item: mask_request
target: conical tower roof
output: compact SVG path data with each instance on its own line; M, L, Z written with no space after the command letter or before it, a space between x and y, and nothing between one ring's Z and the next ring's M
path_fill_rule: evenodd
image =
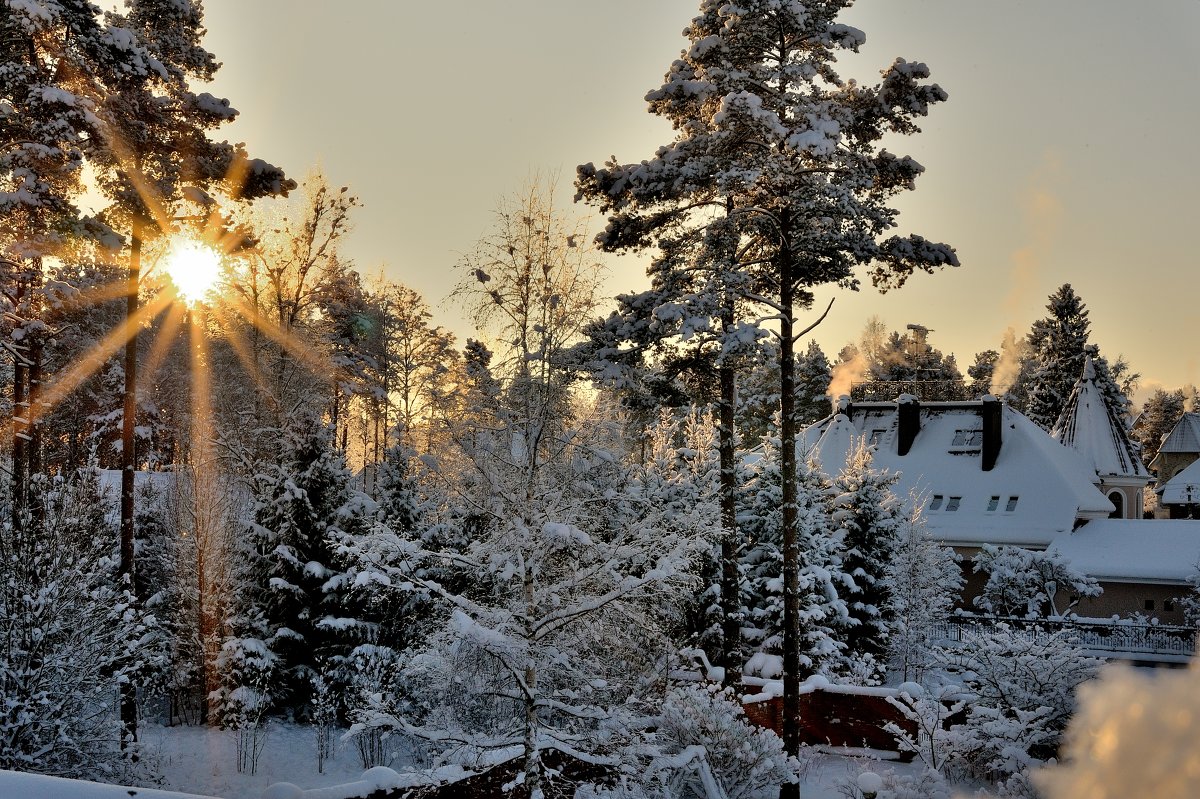
M1075 385L1062 413L1050 434L1062 444L1080 452L1094 468L1098 477L1136 478L1150 481L1150 476L1139 458L1117 413L1105 401L1102 390L1096 384L1096 371L1090 355L1085 358L1081 376Z

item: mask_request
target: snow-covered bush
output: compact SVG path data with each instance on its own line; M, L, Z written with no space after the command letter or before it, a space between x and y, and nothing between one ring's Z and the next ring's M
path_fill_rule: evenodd
M1052 756L1075 707L1074 690L1093 677L1101 661L1083 655L1065 632L1048 633L1038 630L1015 630L1001 623L992 631L968 636L960 647L945 653L942 664L956 671L968 691L975 696L964 723L957 730L963 769L977 777L998 781L1009 778Z
M888 771L881 775L883 779L883 785L874 799L949 799L953 794L946 780L936 771L927 768L918 773L901 773Z
M1019 630L999 623L993 631L966 635L961 646L946 651L942 664L961 672L959 676L967 690L979 697L978 702L1007 712L1019 709L1051 708L1051 727L1062 730L1075 709L1074 694L1077 687L1094 676L1102 661L1084 655L1067 631L1048 633L1036 630Z
M344 554L354 560L353 583L400 595L417 592L439 605L435 630L404 664L405 691L413 712L399 712L387 707L359 724L385 724L454 761L517 751L527 790L534 791L543 771L541 752L550 748L600 760L624 742L632 717L646 715L646 696L658 692L665 657L677 648L667 634L680 623L679 609L693 586L692 562L703 543L694 528L711 521L691 507L660 506L650 468L624 466L609 449L597 446L602 429L579 427L562 432L552 448L531 449L524 424L512 423L502 434L484 431L464 442L471 494L447 495L464 510L443 515L446 524L473 525L443 540L461 540L463 548L430 550L422 538L379 525L368 535L345 542Z
M10 524L0 527L0 769L31 771L61 776L97 776L112 772L120 759L121 727L116 714L117 684L144 676L150 665L145 654L155 652L153 624L133 603L133 596L116 583L116 564L109 551L117 536L105 521L94 474L89 472L70 482L56 481L38 488L46 516L40 528L30 520L15 532Z
M699 684L675 688L666 696L659 715L641 743L626 748L620 758L623 772L616 788L590 788L591 795L608 799L631 799L644 797L658 799L757 799L775 796L781 785L798 780L799 763L784 752L782 740L773 732L750 724L735 693L714 684Z
M1193 564L1193 569L1187 579L1191 588L1189 592L1177 599L1188 623L1194 626L1200 627L1200 563Z
M412 708L405 698L402 688L403 666L401 655L389 647L365 644L355 647L348 660L353 674L350 696L346 698L351 726L344 738L354 743L365 769L388 765L392 758L387 746L389 737L399 734L404 726L398 719L412 716Z
M1083 597L1097 597L1103 592L1097 581L1077 571L1059 553L1027 550L1019 547L985 545L973 560L973 571L988 573L988 579L981 595L972 600L975 606L986 613L1007 616L1036 617L1048 614L1057 616L1074 606ZM1069 596L1068 604L1061 608L1062 598L1061 594Z
M911 690L901 691L898 696L887 696L887 701L899 710L904 717L916 726L915 736L894 722L888 722L883 729L894 736L900 751L913 753L930 771L945 776L959 756L961 749L961 737L957 730L951 728L950 720L962 713L967 703L957 695L959 691L953 687L943 687L929 694L918 686L910 684Z

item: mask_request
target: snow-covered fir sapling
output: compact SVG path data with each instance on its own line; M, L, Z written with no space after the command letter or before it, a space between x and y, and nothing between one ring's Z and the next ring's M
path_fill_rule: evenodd
M912 500L909 515L901 520L897 534L898 545L893 557L886 563L885 575L892 626L888 642L889 667L901 680L921 683L935 661L937 631L957 601L964 581L959 563L960 559L951 548L941 545L930 538L921 512L922 502Z
M743 634L753 653L747 668L766 678L780 677L784 619L783 594L784 572L780 504L782 495L779 452L772 442L762 450L762 457L751 467L739 510L740 524L751 543L742 558L746 612ZM804 461L797 469L797 499L799 506L801 561L799 569L801 637L801 663L808 674L821 671L837 658L844 645L840 640L840 632L850 621L845 598L839 595L839 543L831 525L828 512L831 483L816 464Z
M837 539L840 571L838 593L846 602L849 618L840 636L845 645L840 669L849 672L864 663L875 664L863 675L867 684L876 684L883 678L895 607L891 601L892 584L887 578L887 565L894 560L899 543L898 532L904 520L902 504L891 490L900 476L873 468L870 447L861 443L850 456L845 466L834 480L830 498L830 521Z

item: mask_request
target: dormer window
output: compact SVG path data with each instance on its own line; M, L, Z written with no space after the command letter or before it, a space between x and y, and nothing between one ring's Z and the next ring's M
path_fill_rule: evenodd
M999 504L1000 498L998 495L995 495L990 497L987 508L987 512L993 512L997 510Z
M1006 503L1005 512L1010 513L1016 510L1019 498L1018 496L1009 496Z
M947 500L945 511L950 512L957 511L960 506L962 497L952 496Z
M936 511L940 509L943 503L944 498L943 495L934 495L929 509L932 511Z
M886 430L884 429L872 429L870 433L868 443L872 446L877 446Z

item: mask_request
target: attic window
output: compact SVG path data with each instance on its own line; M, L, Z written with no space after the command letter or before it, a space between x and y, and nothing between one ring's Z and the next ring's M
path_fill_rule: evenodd
M942 505L943 501L943 495L934 495L930 507L930 511L936 511L940 509Z
M1008 497L1005 509L1005 512L1013 512L1017 507L1018 502L1019 498L1017 495Z
M952 446L958 448L977 448L982 446L982 429L975 430L956 430L952 442Z
M949 512L957 511L959 509L962 497L950 496L946 504L946 511Z
M869 445L874 446L878 445L879 442L885 432L885 429L872 429L869 438Z
M999 504L1000 496L991 496L987 508L987 512L993 512L997 510Z

